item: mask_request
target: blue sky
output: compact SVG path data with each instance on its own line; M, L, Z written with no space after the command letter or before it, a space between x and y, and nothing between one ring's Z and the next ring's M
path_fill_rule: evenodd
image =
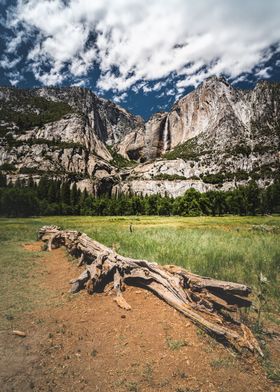
M136 114L147 118L156 111L167 110L181 97L192 90L206 78L213 75L224 76L235 86L245 88L253 87L258 80L263 79L280 81L280 0L274 0L117 0L0 0L0 84L20 87L57 86L67 86L76 85L90 88L98 95L112 100Z

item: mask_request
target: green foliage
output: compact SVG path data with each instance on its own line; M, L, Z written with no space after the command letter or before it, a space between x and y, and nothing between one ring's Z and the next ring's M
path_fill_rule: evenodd
M223 183L226 179L225 175L221 173L216 173L218 174L206 174L202 176L201 175L201 180L206 183L215 184Z
M180 180L186 180L186 177L181 175L175 174L169 175L171 174L162 173L153 177L154 180L167 180L171 181Z
M39 211L39 202L37 198L34 194L30 189L24 189L8 188L3 191L1 191L0 196L1 197L0 212L6 216L13 217L23 217L32 215L36 215Z
M197 216L202 215L202 207L200 204L200 200L201 196L200 192L196 191L196 190L192 188L188 190L187 190L184 195L175 199L173 205L173 214L177 215L186 216Z
M15 172L16 170L16 168L14 164L7 163L3 163L5 164L0 165L0 170L6 172Z
M171 151L170 151L162 157L168 160L173 160L179 158L180 158L184 160L193 160L197 161L200 155L197 149L197 138L194 138L190 140L177 146Z
M126 159L121 155L113 148L112 147L107 145L108 146L106 146L110 153L112 157L112 160L109 162L114 166L115 166L120 169L123 168L134 166L136 163L135 161Z
M215 184L221 184L226 181L234 181L232 180L240 181L247 180L249 179L249 175L246 171L239 169L241 170L239 170L235 172L220 172L213 174L206 173L206 174L201 176L201 180L206 183Z
M240 170L242 169L238 170L235 174L235 179L238 181L248 180L249 176L247 172L244 170Z
M271 153L273 150L273 146L269 145L261 144L256 144L253 149L253 152L256 153L263 155L263 154L267 153Z
M166 340L168 348L173 351L178 350L183 347L187 346L189 344L184 340L179 340L168 338Z
M251 152L251 147L245 144L238 144L229 150L229 151L231 154L232 155L238 155L249 156Z
M7 185L7 179L5 174L3 174L0 170L0 188L5 188Z
M41 97L31 96L27 91L21 90L14 90L13 99L5 103L0 106L0 122L15 123L18 128L18 132L24 132L24 131L37 126L40 127L47 123L57 121L72 110L68 104L61 102L53 102ZM1 133L4 134L6 129L2 128ZM17 111L14 109L17 108Z
M227 210L226 198L226 194L225 192L210 190L212 191L208 191L205 195L208 200L208 206L210 213L214 216L218 215L220 216L224 214Z
M202 193L192 188L187 190L185 194L174 199L169 197L156 194L144 197L139 195L120 195L114 198L107 195L102 195L98 197L89 194L86 190L82 193L77 188L76 181L80 179L74 172L69 180L56 180L43 175L37 185L33 182L32 174L40 172L36 169L23 169L19 172L29 174L28 180L22 180L18 178L15 184L7 184L6 175L0 172L0 214L8 216L27 216L36 214L43 215L69 215L76 214L101 216L156 215L169 216L173 215L188 216L236 214L241 215L252 215L274 213L280 213L280 180L264 189L260 189L255 181L250 181L248 185L239 187L227 192L215 190ZM26 200L32 196L34 203L34 209L30 208ZM15 198L16 192L9 194L11 187L17 190L17 197ZM13 203L21 205L21 209L12 208ZM23 208L27 208L24 213Z
M43 171L37 168L31 167L22 167L19 169L19 173L22 174L43 174Z

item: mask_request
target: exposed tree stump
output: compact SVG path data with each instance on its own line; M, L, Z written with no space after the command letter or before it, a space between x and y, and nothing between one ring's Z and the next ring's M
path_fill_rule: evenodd
M216 338L238 350L245 348L263 355L257 341L248 327L241 323L237 318L239 308L251 306L251 301L247 298L252 290L246 285L218 280L193 274L183 268L172 265L161 266L155 263L121 256L111 249L90 238L85 234L77 231L61 230L56 226L44 226L39 231L39 239L47 242L48 250L59 247L64 246L71 255L79 259L78 266L84 265L85 269L79 277L71 282L71 292L75 293L85 288L91 294L95 292L102 292L109 289L114 290L116 303L125 310L132 309L122 295L125 285L131 285L150 290L156 295L183 314L199 327Z

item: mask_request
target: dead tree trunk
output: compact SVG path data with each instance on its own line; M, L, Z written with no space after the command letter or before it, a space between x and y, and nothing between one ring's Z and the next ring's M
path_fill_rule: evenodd
M246 348L253 352L257 351L262 356L262 352L257 341L248 327L241 323L236 317L238 308L251 306L251 301L247 298L251 291L246 285L222 281L193 274L180 267L169 265L162 266L151 262L124 257L116 253L111 249L93 240L83 233L68 230L64 231L55 226L44 226L39 231L39 238L47 243L49 249L65 246L69 253L79 259L79 266L84 265L85 269L78 278L70 282L72 285L71 292L75 293L82 289L86 289L91 294L95 292L103 292L106 287L114 290L116 295L115 300L120 307L127 310L131 309L130 305L126 302L122 294L125 284L140 287L151 291L171 306L183 314L199 327L211 335L237 349Z

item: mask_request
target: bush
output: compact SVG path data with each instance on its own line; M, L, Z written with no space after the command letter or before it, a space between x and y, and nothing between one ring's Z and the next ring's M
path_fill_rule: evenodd
M112 159L110 162L112 165L118 167L119 169L122 168L133 166L136 162L132 160L129 160L125 158L121 155L113 148L112 147L107 145L108 146L106 146L112 157Z
M173 160L179 158L180 158L187 161L187 160L191 160L198 161L200 155L197 146L197 138L194 138L182 144L176 146L173 150L167 153L162 157L168 160Z
M43 172L44 171L37 169L39 168L29 167L21 167L19 171L20 174L42 174Z
M171 174L162 173L160 174L159 174L152 178L155 180L167 180L171 181L180 180L186 180L186 177L181 175L175 174L169 175Z
M0 170L6 172L15 172L17 169L15 165L13 164L7 163L3 163L5 164L0 165Z

